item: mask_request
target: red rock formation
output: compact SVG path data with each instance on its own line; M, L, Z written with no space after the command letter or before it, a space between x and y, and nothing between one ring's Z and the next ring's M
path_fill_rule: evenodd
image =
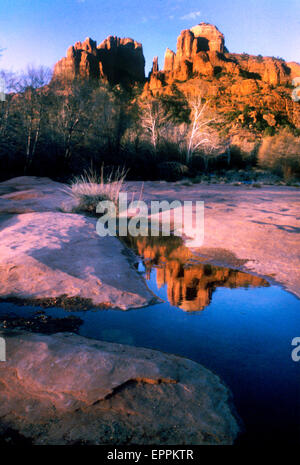
M272 85L284 84L290 80L291 76L291 71L287 64L282 60L268 57L258 57L245 54L230 54L225 47L224 35L214 26L206 23L202 23L188 30L182 31L177 40L177 49L176 54L168 49L166 50L164 72L169 74L168 78L180 80L188 80L193 74L204 75L213 75L223 71L237 75L248 75L249 78L260 79ZM293 74L296 67L293 64Z
M195 35L194 36L197 40L197 51L214 51L222 53L224 52L224 36L218 29L218 28L210 24L205 23L201 23L193 28L191 28L191 32Z
M212 109L226 115L233 113L237 114L235 124L244 126L252 115L245 116L245 107L251 107L251 111L255 110L254 125L262 121L264 125L277 126L282 121L287 121L300 128L300 104L292 100L290 85L294 77L300 76L300 64L294 62L288 63L281 59L243 54L229 53L225 46L224 35L213 25L202 23L187 30L182 31L178 38L176 54L171 49L166 50L163 70L159 70L157 57L155 57L149 79L145 84L144 95L150 92L154 94L172 94L174 83L183 94L189 97L201 94L211 98ZM102 79L114 84L120 83L145 82L144 68L145 62L143 54L142 45L131 39L121 39L111 35L98 46L92 39L88 38L83 42L78 42L67 50L67 55L55 65L54 79L73 79L79 76L85 78ZM234 131L237 126L232 125Z
M105 77L112 83L140 81L144 81L145 77L144 71L145 61L141 44L129 38L122 39L115 36L111 36L106 39L97 47L99 60L102 65L102 69L103 77Z
M149 81L145 87L145 92L152 92L152 94L172 94L172 85L176 84L177 89L188 97L201 94L210 98L212 102L212 108L221 114L238 113L243 113L246 106L256 111L256 116L252 122L256 124L261 121L270 126L281 124L277 121L287 120L296 127L300 128L300 107L299 102L292 102L290 85L293 78L300 75L300 64L294 62L288 63L278 58L229 53L225 46L224 36L214 25L202 23L188 30L182 31L177 40L177 49L175 53L169 49L166 50L163 70L159 72L152 71ZM263 117L271 113L271 117ZM252 116L248 115L251 121Z
M173 79L186 80L195 72L205 74L212 74L214 65L210 62L210 58L208 53L212 53L212 57L216 59L216 53L223 53L224 49L224 37L215 26L203 23L189 30L182 31L177 40L177 50L176 54L169 49L166 50L164 72L172 73Z
M155 265L156 271L156 280L158 289L167 284L167 291L168 299L171 304L180 308L186 311L200 311L210 304L213 292L218 287L227 287L232 288L254 286L252 287L267 286L268 284L264 279L237 270L205 264L197 262L197 257L185 246L177 243L176 238L170 241L169 247L165 242L160 243L160 237L154 243L147 238L137 238L135 244L139 255L143 257L146 269L146 275L149 279L151 270Z
M106 39L97 47L97 43L88 37L83 43L77 41L75 45L68 48L66 57L61 59L55 66L53 75L54 79L73 79L78 76L86 78L97 79L101 78L108 81L113 84L140 81L144 81L145 77L144 71L145 61L143 53L142 45L132 39L126 38L122 39L114 36L111 36Z
M172 71L174 68L175 53L171 50L168 47L165 54L164 67L164 71L169 72L167 71Z
M287 65L290 68L291 72L291 79L293 79L297 77L300 77L300 64L296 62L288 62Z
M226 56L236 62L239 66L241 70L251 74L259 76L263 81L275 86L280 84L284 84L290 81L291 77L291 71L287 64L282 60L270 57L254 56L246 54L226 54Z
M153 61L151 73L154 73L159 71L158 58L157 56L153 58Z
M167 294L170 303L186 311L200 311L205 309L211 302L213 292L218 287L225 287L232 288L253 286L252 287L266 286L267 284L264 279L232 269L201 264L190 266L186 266L178 260L169 260L166 264L162 264L157 270L157 281L158 285L167 284Z

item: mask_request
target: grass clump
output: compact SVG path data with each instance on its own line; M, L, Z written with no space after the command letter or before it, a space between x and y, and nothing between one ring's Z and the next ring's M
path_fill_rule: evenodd
M83 175L75 178L67 189L69 195L76 200L77 204L73 211L82 212L86 212L92 214L96 214L96 208L99 202L106 200L112 201L117 207L118 203L119 194L123 186L128 171L119 167L115 169L113 168L106 176L104 173L104 167L103 164L99 175L92 169L85 171Z

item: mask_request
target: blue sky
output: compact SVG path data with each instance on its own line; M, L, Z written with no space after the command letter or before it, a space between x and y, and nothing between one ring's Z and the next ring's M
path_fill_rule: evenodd
M89 36L99 43L109 35L116 35L122 37L131 37L143 44L146 61L146 72L150 69L153 56L159 55L159 64L163 66L163 58L166 47L176 50L176 40L181 30L189 28L202 21L215 24L225 35L226 45L231 52L243 52L282 57L290 61L300 61L300 0L0 0L0 47L5 49L0 60L0 68L19 70L25 68L27 64L53 66L56 61L64 56L68 46Z

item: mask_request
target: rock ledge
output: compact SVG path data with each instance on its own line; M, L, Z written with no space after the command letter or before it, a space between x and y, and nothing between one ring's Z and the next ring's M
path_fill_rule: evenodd
M151 350L92 340L69 333L64 333L48 336L23 332L6 332L7 350L7 363L0 363L0 431L11 429L26 438L30 438L34 444L232 444L238 433L238 426L228 404L229 392L216 375L193 361Z

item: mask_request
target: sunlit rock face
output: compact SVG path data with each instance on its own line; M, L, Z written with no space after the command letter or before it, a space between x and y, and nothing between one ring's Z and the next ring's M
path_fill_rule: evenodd
M69 47L67 51L67 56L61 59L55 66L53 75L54 79L65 80L73 79L77 77L92 79L103 79L113 84L143 81L145 77L144 71L145 61L141 44L129 38L121 38L114 36L110 36L99 45L89 37L83 42L76 42L74 46Z
M292 79L300 77L300 64L296 62L288 62L287 65L291 71L291 77Z
M199 52L215 52L224 53L224 35L218 30L216 26L204 23L202 23L188 30L183 30L177 39L176 66L178 69L180 62L184 59L194 59Z
M172 71L174 67L174 62L176 54L171 50L168 47L165 53L164 64L164 71Z
M183 30L180 34L177 40L177 51L175 53L169 49L166 50L164 66L164 71L170 73L173 79L186 80L190 78L195 72L209 75L213 75L214 66L217 66L216 61L220 61L218 54L223 54L224 50L224 35L218 30L216 26L210 24L202 23L188 30ZM155 73L153 73L152 82L150 80L150 87L155 87Z
M292 99L290 85L294 77L299 76L300 64L293 62L287 63L281 58L250 55L246 53L229 53L225 45L225 38L222 32L213 24L201 23L189 29L183 30L178 37L176 51L166 49L163 68L159 69L157 57L156 56L148 79L145 79L145 61L142 45L130 38L108 37L99 45L92 39L88 38L69 47L65 57L58 61L54 67L53 82L67 82L79 78L107 82L113 85L118 84L130 85L139 82L144 83L143 96L167 94L172 95L175 87L188 98L201 95L212 97L211 104L218 113L242 112L246 105L261 111L262 107L267 113L277 117L277 127L282 119L286 119L296 127L300 129L300 104ZM253 123L248 127L253 129Z
M220 32L216 26L209 24L205 23L201 23L191 28L191 32L193 33L196 40L197 46L197 51L214 51L222 53L224 52L224 35Z
M145 95L150 92L155 95L165 94L169 95L173 93L174 86L188 99L200 95L211 98L211 104L216 112L223 114L232 111L240 112L247 105L261 111L262 107L271 115L282 115L298 128L300 127L300 105L291 99L291 91L289 87L292 83L293 78L300 75L300 64L293 62L287 63L280 58L250 55L246 53L229 53L225 45L224 35L212 24L201 23L189 29L183 30L178 37L176 52L166 48L163 70L157 71L153 68L149 80L145 85Z
M189 29L185 30L181 32L177 40L177 49L176 53L169 49L166 50L164 66L163 72L168 73L166 80L180 80L185 81L193 77L195 73L199 75L214 76L215 73L223 71L234 75L239 76L241 72L251 73L255 76L270 84L275 85L288 82L291 74L291 70L283 60L267 57L258 57L245 54L230 54L226 48L224 35L213 24L201 23ZM149 85L150 89L155 89L157 73L153 72Z
M224 267L213 266L209 264L199 263L199 257L195 256L188 248L181 244L179 238L159 238L155 241L146 237L136 239L136 247L139 255L143 257L146 270L146 276L149 280L151 270L156 267L156 281L159 289L166 284L168 299L172 306L176 306L186 311L201 311L211 303L213 292L219 287L228 287L226 288L268 286L267 280L236 270Z

